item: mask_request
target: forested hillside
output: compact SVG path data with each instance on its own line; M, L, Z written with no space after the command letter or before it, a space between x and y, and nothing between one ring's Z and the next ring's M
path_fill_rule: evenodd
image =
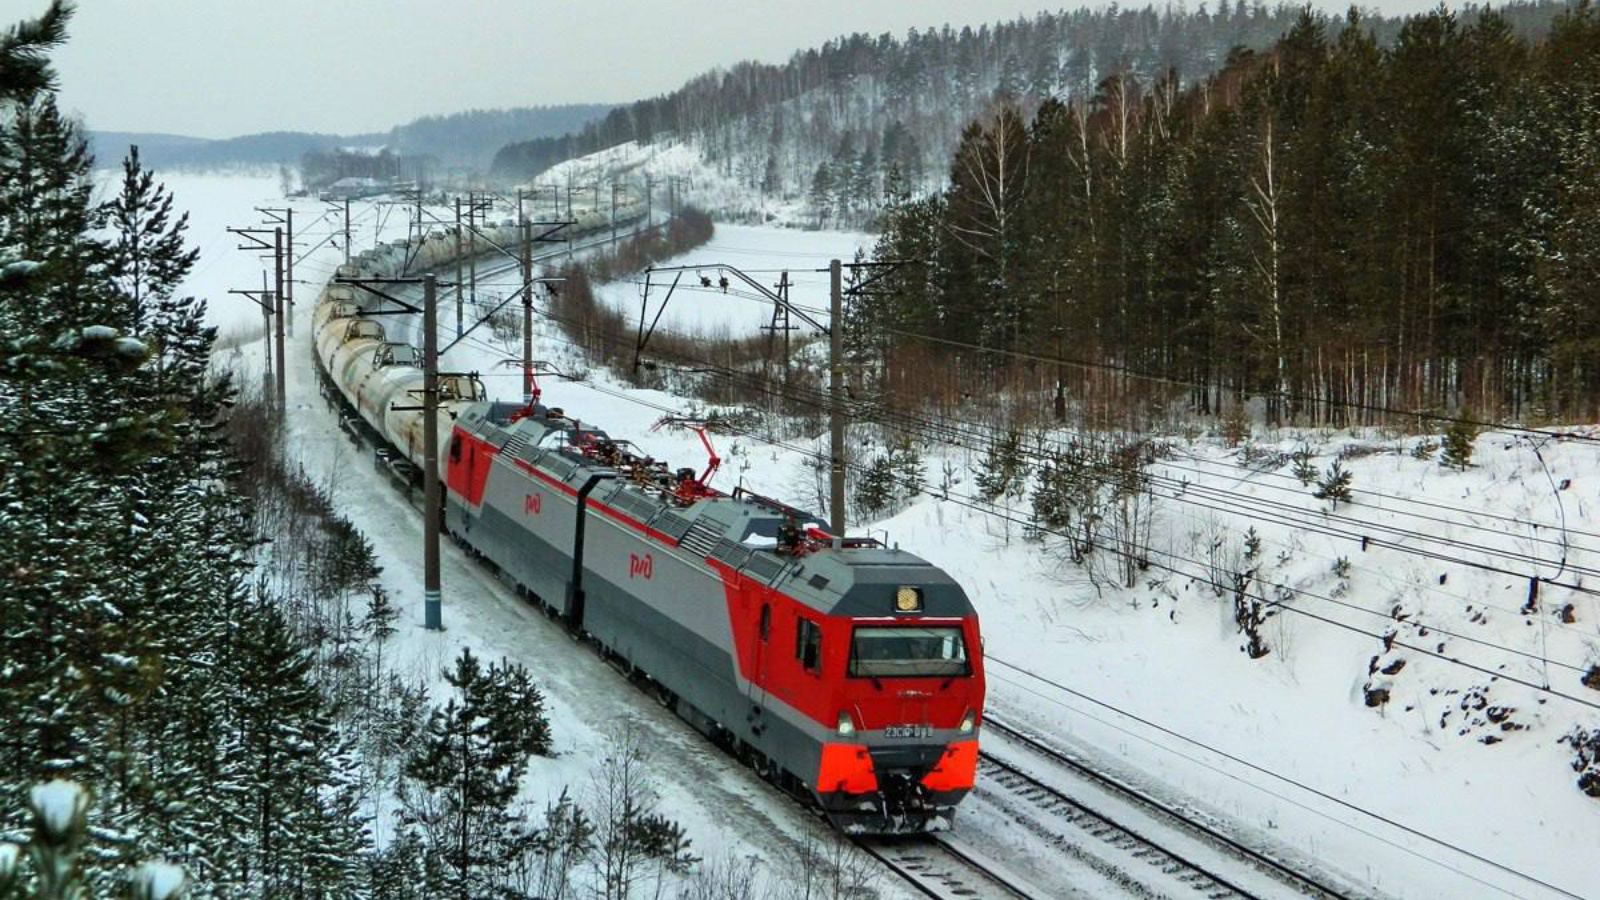
M1146 84L1173 74L1183 86L1223 67L1234 47L1266 49L1298 20L1299 6L1221 2L1214 8L1107 7L1047 13L990 26L913 29L904 36L854 34L797 54L783 64L743 63L696 77L675 92L620 107L578 132L508 145L495 156L492 174L506 181L526 181L558 162L631 141L688 141L722 177L740 181L753 196L804 200L816 225L863 225L873 220L886 190L918 193L943 187L947 159L966 123L986 110L997 90L1014 97L1026 115L1047 98L1087 97L1112 74ZM1564 5L1540 0L1504 6L1501 16L1518 34L1538 34ZM1391 44L1400 29L1400 19L1374 18L1365 23L1380 47ZM1478 8L1469 6L1461 14L1463 21L1475 20Z
M609 105L574 104L507 109L477 110L419 118L384 132L339 135L288 131L263 133L216 140L171 135L104 132L90 132L91 151L108 158L124 152L131 143L140 146L150 164L159 168L210 168L235 165L294 165L307 153L333 151L342 147L385 147L397 154L434 157L442 168L484 169L498 149L509 142L565 133L581 127L608 112Z
M1593 420L1600 384L1600 302L1600 15L1586 2L1557 17L1546 37L1530 40L1498 13L1465 21L1443 10L1408 19L1386 49L1379 30L1357 16L1335 26L1306 14L1266 52L1233 52L1221 71L1190 87L1169 76L1112 75L1090 92L1044 103L1031 116L1024 98L1007 96L966 127L949 165L950 187L923 199L897 198L876 253L880 259L918 261L895 271L855 310L864 351L881 350L886 379L926 385L925 370L903 368L925 351L957 364L970 387L1000 368L1025 368L1046 384L1058 378L1070 395L1089 390L1118 410L1135 396L1218 413L1249 397L1265 398L1273 418L1315 423L1369 422L1380 408L1463 410L1488 418ZM1065 355L1073 365L1039 364Z

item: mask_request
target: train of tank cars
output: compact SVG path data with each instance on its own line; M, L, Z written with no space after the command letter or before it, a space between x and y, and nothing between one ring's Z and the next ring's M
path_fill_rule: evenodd
M451 373L440 377L439 445L447 533L643 683L688 722L787 791L815 803L838 828L853 834L912 833L950 828L955 807L974 785L984 686L978 619L964 592L946 573L916 556L871 540L830 535L817 517L747 491L719 492L708 485L715 461L704 473L666 467L570 412L540 404L537 393L522 403L491 402L475 376ZM390 337L353 286L330 281L319 296L314 318L315 356L327 393L368 424L390 450L421 466L423 416L414 402L423 382L419 351ZM419 241L400 241L362 253L338 270L341 277L368 278L424 271L455 259L454 235L435 234ZM519 240L515 223L505 222L468 237L468 252ZM580 214L570 232L574 238L613 227L609 214ZM643 215L638 203L624 203L618 217L631 224Z

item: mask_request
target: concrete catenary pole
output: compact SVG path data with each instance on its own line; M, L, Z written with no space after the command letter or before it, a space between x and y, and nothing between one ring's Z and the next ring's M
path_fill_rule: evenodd
M424 534L425 540L424 579L425 627L430 630L442 630L439 529L440 493L438 466L438 346L437 323L437 280L433 272L424 276L424 385L423 410L424 452Z
M273 361L272 314L274 299L268 287L266 274L263 269L262 276L261 304L263 320L263 341L264 355L262 391L262 402L270 408L273 392Z
M463 242L463 226L461 212L461 201L458 196L454 201L455 219L455 279L456 335L459 339L463 332L463 280L462 261L464 253Z
M477 243L478 227L481 219L479 205L481 201L476 192L469 192L468 218L469 280L469 300L477 310L478 299L476 295L477 283ZM462 327L458 306L458 324L457 337L461 336Z
M837 541L845 535L845 453L844 378L842 330L842 267L839 259L830 261L829 382L830 472L830 529Z
M280 416L284 414L286 407L285 352L285 308L284 297L285 277L284 230L280 227L274 229L275 265L275 279L274 296L276 325L275 330L275 391L276 407Z
M523 397L530 400L533 390L532 364L533 348L533 277L532 254L532 223L523 218L521 225L522 238L521 247L521 263L523 287L523 354L522 358L523 374Z

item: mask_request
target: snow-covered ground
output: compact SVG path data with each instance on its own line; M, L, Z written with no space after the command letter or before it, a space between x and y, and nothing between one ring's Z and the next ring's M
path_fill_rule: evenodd
M1309 442L1322 469L1340 448L1356 443L1377 452L1347 456L1356 497L1332 510L1289 476L1287 463L1256 472L1216 437L1172 438L1173 452L1157 463L1153 563L1130 591L1090 577L992 514L925 495L883 522L862 523L952 572L984 616L992 713L1048 734L1109 771L1392 897L1600 897L1600 804L1575 789L1570 750L1556 741L1575 725L1600 726L1600 694L1579 684L1580 670L1600 659L1600 603L1583 591L1543 583L1537 613L1522 615L1530 575L1587 587L1600 566L1599 446L1573 441L1541 443L1490 432L1478 440L1474 468L1460 473L1409 454L1416 438L1276 433L1260 437L1265 450L1288 452ZM659 739L666 799L704 850L726 841L772 855L805 827L804 817L661 712L463 558L446 552L446 634L421 631L420 523L341 437L316 396L302 345L291 356L294 438L309 468L336 482L340 504L377 545L392 591L412 615L401 642L413 671L431 678L461 644L528 662L550 695L562 759L534 767L528 791L537 799L584 780L585 760L619 716L640 716ZM626 390L599 371L583 383L544 379L545 400L665 458L694 465L702 455L692 436L649 429L663 413L689 404L658 392ZM1261 538L1259 585L1283 585L1285 610L1266 622L1267 657L1253 661L1240 651L1229 598L1212 592L1200 561L1237 551L1251 525ZM761 492L808 505L814 479L801 453L742 438L723 441L724 471ZM483 370L493 395L515 397L518 377L494 366L513 349L476 334L451 352L450 366ZM754 247L765 269L789 246L808 253L801 233L745 234L719 228L722 253ZM974 495L970 453L927 447L924 459L933 485L947 459L955 474L952 496ZM1003 821L976 815L964 823L966 840L980 845L1027 842ZM536 355L572 372L583 364L554 327L542 325ZM745 328L750 301L705 304L699 324ZM1368 687L1387 687L1390 701L1376 710L1364 704ZM196 289L217 301L228 285L219 279ZM180 194L179 204L227 205ZM1571 602L1573 623L1558 616Z
M756 221L776 226L806 227L810 223L800 201L754 196L741 180L707 161L695 145L669 138L646 144L631 141L554 166L537 177L536 185L552 185L564 190L570 186L581 196L583 185L608 184L614 177L636 185L648 178L653 187L655 202L665 207L669 202L691 203L741 221ZM609 188L601 187L602 200Z
M828 322L829 262L833 259L851 262L858 248L871 249L874 236L855 232L786 230L768 227L719 224L711 241L697 249L657 264L661 270L684 266L701 267L683 273L661 272L651 275L647 299L644 276L598 286L596 297L636 321L643 309L647 323L658 321L657 328L678 333L741 337L759 333L773 322L774 301L732 275L725 291L719 285L724 274L717 266L732 266L776 293L787 275L789 301L824 326ZM809 325L791 316L791 325L809 332ZM702 277L710 280L710 286L702 285Z
M373 466L364 449L350 444L318 393L305 329L289 347L288 386L291 452L316 482L330 487L337 506L371 539L386 587L405 614L385 654L401 677L427 684L439 699L446 688L440 673L465 646L488 662L506 658L526 665L545 695L557 752L554 759L535 759L524 782L522 796L536 814L567 789L582 804L592 791L596 760L607 752L618 728L634 722L644 737L662 811L685 826L694 852L706 858L749 860L774 884L782 881L821 826L810 813L775 791L626 681L622 676L449 543L442 548L445 632L433 633L422 628L422 522L415 510ZM217 302L240 278L259 277L259 262L224 238L207 240L203 229L255 221L254 206L284 206L274 179L252 176L182 176L164 179L175 192L179 208L191 210L192 240L204 253L186 289ZM595 412L644 437L642 442L682 459L698 442L682 434L647 432L659 411L628 418L608 414L607 403L630 412L643 408L577 386L548 384L550 402ZM449 363L482 367L492 390L509 397L518 390L516 379L496 378L491 366L503 355L485 334L483 343L471 338L449 357ZM245 334L240 342L217 353L217 363L247 383L259 376L260 338ZM309 273L330 273L343 252L326 246L310 254L300 269ZM381 841L391 831L395 800L375 811L374 830ZM404 215L394 214L379 235L386 240L405 236ZM887 899L909 896L886 875L878 888ZM305 321L317 284L303 285ZM227 328L232 311L218 311L211 320ZM380 219L369 213L367 241ZM316 205L299 200L297 210L314 210ZM485 274L486 292L496 277ZM453 337L453 321L441 327Z

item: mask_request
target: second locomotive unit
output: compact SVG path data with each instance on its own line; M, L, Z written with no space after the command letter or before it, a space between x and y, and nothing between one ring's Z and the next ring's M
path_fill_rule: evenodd
M849 832L881 833L949 828L955 805L973 787L984 686L977 616L962 590L946 573L910 553L861 539L834 540L811 515L751 493L718 494L691 470L669 471L601 432L544 406L482 402L466 407L456 420L446 459L448 529L625 665L650 679L682 716L791 791L812 795L833 822Z

